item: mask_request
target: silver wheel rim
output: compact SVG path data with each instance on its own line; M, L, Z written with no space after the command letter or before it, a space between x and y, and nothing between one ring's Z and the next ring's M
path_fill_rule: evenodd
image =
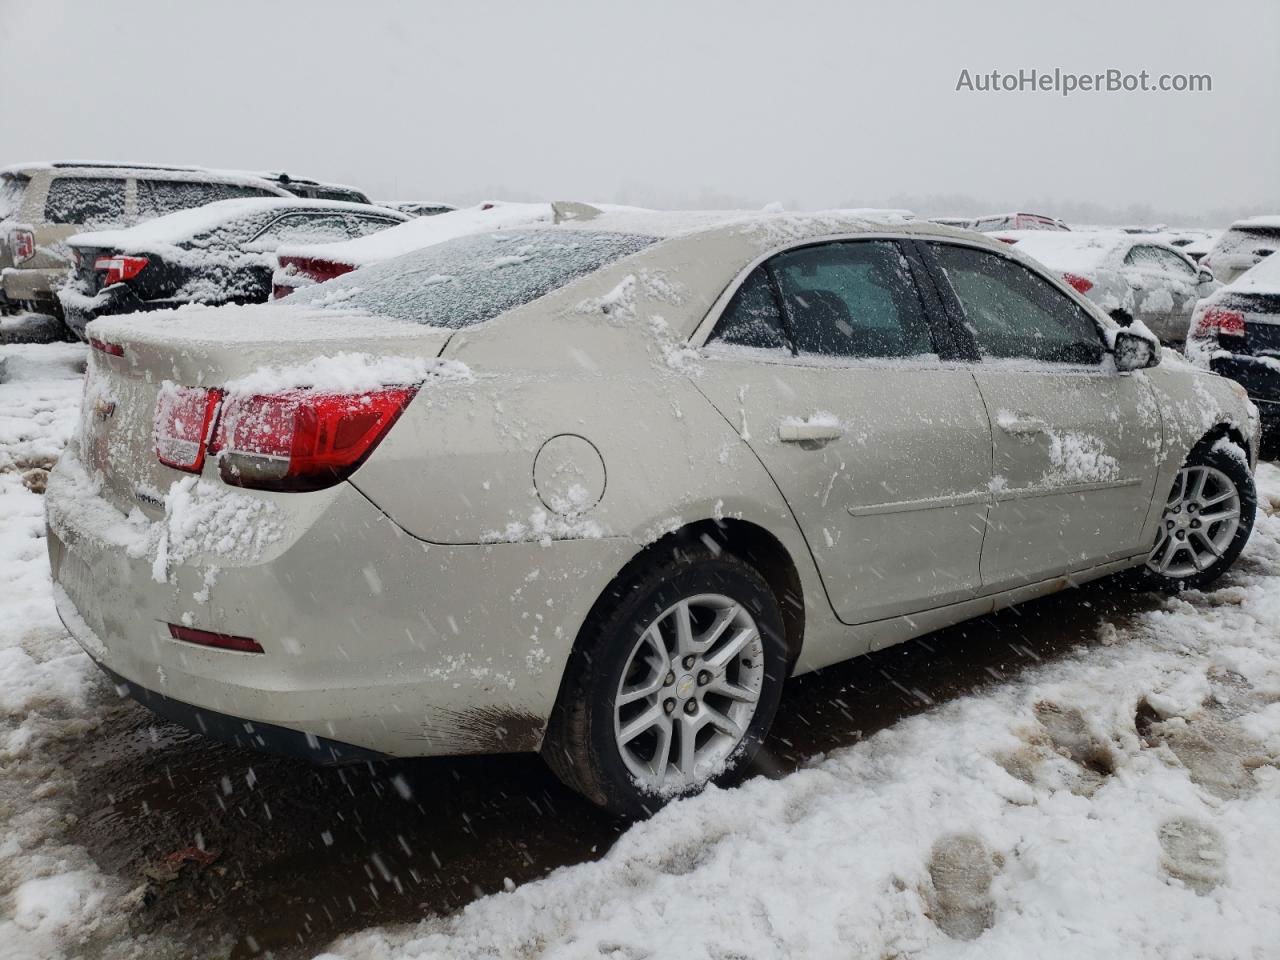
M640 787L659 793L675 793L704 783L720 771L744 738L758 705L764 679L763 645L754 619L738 602L717 593L687 597L670 607L643 629L626 662L615 696L614 717L615 741L625 765Z
M1206 570L1225 554L1240 525L1240 497L1235 484L1227 474L1211 466L1189 466L1180 470L1161 518L1157 542L1147 560L1148 567L1164 577L1187 578Z

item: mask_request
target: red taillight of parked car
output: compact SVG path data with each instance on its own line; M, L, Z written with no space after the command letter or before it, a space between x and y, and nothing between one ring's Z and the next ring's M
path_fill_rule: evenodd
M96 272L104 272L103 286L109 286L129 280L135 277L150 264L147 257L133 256L96 257L94 268Z
M111 343L95 338L90 338L89 342L92 348L111 356L122 357L125 353L123 345Z
M1243 338L1246 334L1244 313L1219 307L1210 307L1203 312L1193 324L1191 336L1196 339L1213 339L1222 336Z
M279 269L286 274L302 276L315 283L322 283L355 270L354 265L321 258L285 255L279 258ZM287 285L275 284L273 288L272 299L279 299L288 295L295 289Z
M154 420L154 440L158 459L167 466L187 472L198 473L202 470L206 451L223 394L217 389L165 385L161 390L156 406Z
M1085 294L1095 286L1092 281L1085 277L1075 274L1067 272L1062 275L1065 281L1076 290L1082 294Z
M218 455L222 479L229 484L249 488L283 491L317 490L344 480L367 458L418 391L414 385L353 394L343 394L297 391L263 395L230 396L225 400L210 449Z
M35 251L35 240L32 230L18 229L11 232L11 247L15 264L20 264L34 257Z
M191 628L174 624L168 624L170 635L174 640L205 646L250 653L265 653L261 645L251 638L213 632Z

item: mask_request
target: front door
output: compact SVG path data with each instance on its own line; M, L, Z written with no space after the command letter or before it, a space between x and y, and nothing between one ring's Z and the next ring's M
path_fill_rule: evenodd
M1117 373L1105 353L1097 324L1089 314L1050 282L1007 256L973 246L928 243L940 285L963 333L971 337L977 357L973 370L990 418L994 447L993 505L982 553L982 580L987 589L1002 589L1053 577L1143 552L1142 531L1151 503L1161 454L1162 420L1152 392L1142 375Z
M908 613L970 597L980 588L980 560L991 478L991 435L983 403L970 371L943 362L936 353L932 326L903 253L893 240L865 240L812 245L776 255L748 276L720 318L706 346L706 371L695 383L749 443L779 487L806 538L835 611L848 624Z

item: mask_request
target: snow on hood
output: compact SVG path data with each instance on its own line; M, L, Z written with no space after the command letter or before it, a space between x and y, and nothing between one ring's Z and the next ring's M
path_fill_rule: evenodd
M331 209L337 211L375 213L394 218L395 211L354 203L278 197L260 197L222 200L156 218L128 228L78 233L70 237L68 243L74 246L115 249L126 253L154 251L173 247L240 217L275 211L285 212L295 209Z
M1099 269L1122 244L1134 242L1130 235L1113 232L1001 231L998 237L1014 240L1013 248L1053 270L1064 272L1086 273Z

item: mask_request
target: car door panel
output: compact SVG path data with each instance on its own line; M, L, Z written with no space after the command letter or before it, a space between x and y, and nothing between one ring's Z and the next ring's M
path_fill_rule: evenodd
M937 341L910 263L895 243L872 240L804 248L779 254L747 278L719 320L698 385L724 416L737 426L786 499L806 539L836 614L846 623L860 623L908 613L974 596L981 586L980 559L990 492L992 434L972 372L933 355Z
M1161 454L1163 420L1144 376L1118 373L1104 355L1098 328L1091 314L1043 276L999 252L955 244L925 244L939 289L955 324L973 342L974 374L991 423L993 442L993 502L982 550L981 570L983 589L998 590L1065 574L1140 553Z

